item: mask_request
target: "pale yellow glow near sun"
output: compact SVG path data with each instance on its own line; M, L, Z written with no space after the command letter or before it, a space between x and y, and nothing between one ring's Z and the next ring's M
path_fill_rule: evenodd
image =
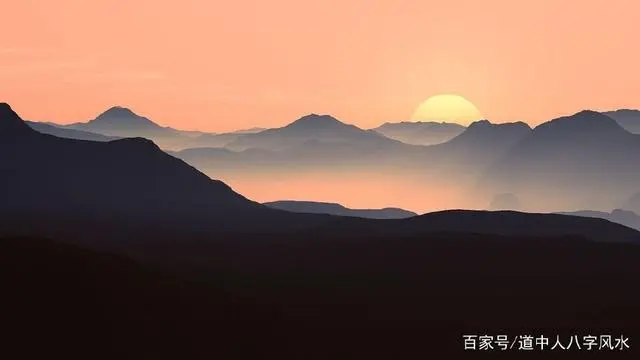
M443 94L432 97L425 101L417 108L412 117L412 121L422 121L451 122L466 126L475 121L483 119L483 115L472 103L460 95Z

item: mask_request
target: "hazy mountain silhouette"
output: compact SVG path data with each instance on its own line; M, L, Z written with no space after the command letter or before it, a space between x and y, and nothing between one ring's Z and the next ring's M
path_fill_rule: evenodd
M246 134L227 144L228 148L234 150L244 150L252 148L270 150L285 150L295 148L310 142L319 142L331 144L336 143L347 143L352 145L378 146L382 144L396 144L397 142L376 133L365 131L353 125L346 124L328 115L309 114L284 127L264 130L254 134Z
M96 142L60 138L37 132L24 123L6 103L0 106L0 155L0 186L3 200L0 204L0 214L15 216L76 218L109 222L129 222L133 224L160 224L168 226L213 229L238 226L259 229L260 224L286 227L304 221L284 212L280 212L248 200L235 192L224 183L211 179L185 163L163 152L152 141L141 138L129 138L107 142ZM311 220L316 218L307 216Z
M229 133L236 134L241 134L239 135L248 134L253 134L261 132L265 130L267 130L267 128L257 127L252 127L252 128L236 130Z
M460 134L465 130L464 126L458 124L442 122L400 122L398 123L386 123L372 130L385 136L408 144L419 145L432 145L447 142Z
M181 145L193 136L193 132L182 133L181 131L168 127L163 127L146 118L135 113L126 107L114 106L101 114L94 119L84 123L77 123L63 126L67 128L92 132L109 136L122 137L141 137L152 140L157 143L160 147L170 149Z
M627 209L639 214L640 214L640 192L639 192L627 200L623 206L624 209Z
M635 134L640 134L640 110L624 109L620 109L620 110L604 112L602 113L612 118L622 127L628 131Z
M640 169L637 165L640 157L640 136L629 133L610 117L594 111L583 111L574 115L559 118L537 126L529 135L509 149L508 153L491 166L482 179L478 187L481 191L502 192L509 192L517 194L530 210L552 211L559 208L585 208L597 210L615 208L622 202L625 196L636 191L640 182Z
M605 219L640 231L640 216L634 212L620 209L616 209L611 212L592 211L586 210L581 211L565 212L557 212L557 214L580 216L581 217L589 217L600 218Z
M68 128L61 127L51 124L39 122L27 121L26 123L32 128L37 131L41 133L48 134L59 137L72 139L94 141L109 141L119 139L119 137L109 136L104 135L96 133Z
M502 194L498 194L494 196L489 205L488 210L519 210L523 207L520 201L516 195L509 193L504 193Z
M428 146L429 156L427 164L435 163L444 168L451 167L456 168L464 172L475 172L484 168L504 154L509 148L531 133L531 129L525 122L494 124L485 119L473 123L462 133L446 143Z
M212 134L203 134L194 137L185 142L179 146L181 149L198 148L222 148L228 145L240 137L244 135L244 133L238 133L230 132L232 133Z
M329 214L331 215L379 219L399 219L412 217L417 215L416 213L409 211L397 208L369 209L350 209L336 203L317 202L307 201L297 201L285 200L265 203L263 204L273 208L292 212L303 213Z
M304 117L282 128L269 129L253 134L223 134L212 136L200 136L189 143L193 148L172 153L209 174L218 174L227 168L233 174L255 172L288 172L294 170L332 171L336 167L356 171L366 168L382 170L391 167L413 169L411 165L419 164L423 160L421 155L426 151L425 147L410 145L388 138L375 132L363 130L352 125L345 124L330 116L313 114ZM206 147L224 147L230 151L222 151L218 149L206 150Z

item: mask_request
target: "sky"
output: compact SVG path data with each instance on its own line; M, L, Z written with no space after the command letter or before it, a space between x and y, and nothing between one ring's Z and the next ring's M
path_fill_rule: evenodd
M64 123L90 120L112 105L127 106L161 124L187 130L224 131L242 128L281 126L309 113L331 114L346 122L370 129L384 122L408 120L422 101L437 94L458 94L470 100L491 122L526 121L532 125L586 108L593 109L640 108L640 29L637 25L640 3L636 0L482 0L326 0L313 2L296 0L101 0L23 0L3 2L0 35L0 101L9 103L26 119Z

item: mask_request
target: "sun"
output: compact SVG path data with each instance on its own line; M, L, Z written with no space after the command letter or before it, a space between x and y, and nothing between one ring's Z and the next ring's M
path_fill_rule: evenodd
M483 116L476 106L462 96L450 94L443 94L431 97L422 103L415 111L412 117L412 121L426 121L449 122L455 123L466 126L475 121L483 119Z

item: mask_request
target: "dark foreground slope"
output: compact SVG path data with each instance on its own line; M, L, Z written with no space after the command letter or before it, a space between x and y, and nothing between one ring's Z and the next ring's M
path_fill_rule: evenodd
M167 226L192 230L255 229L296 227L307 221L321 221L323 217L287 213L275 210L249 200L234 191L223 182L211 179L186 163L165 153L149 140L141 138L129 138L106 142L86 141L62 138L40 133L31 128L6 104L0 104L0 220L16 219L42 226L47 219L71 219L75 221L129 224L141 227Z
M19 350L23 358L60 357L70 358L181 359L365 359L420 358L443 353L452 355L463 352L463 334L492 335L545 335L555 340L556 334L562 334L566 346L571 335L623 334L630 338L631 349L616 353L600 351L606 357L635 353L640 324L639 295L634 285L639 274L640 247L633 245L597 243L574 238L508 238L495 236L434 234L429 236L388 239L378 238L340 238L248 237L184 238L157 242L153 249L137 249L148 256L143 263L37 239L0 239L0 263L3 288L1 327L6 328L3 351ZM556 350L561 356L569 353Z

